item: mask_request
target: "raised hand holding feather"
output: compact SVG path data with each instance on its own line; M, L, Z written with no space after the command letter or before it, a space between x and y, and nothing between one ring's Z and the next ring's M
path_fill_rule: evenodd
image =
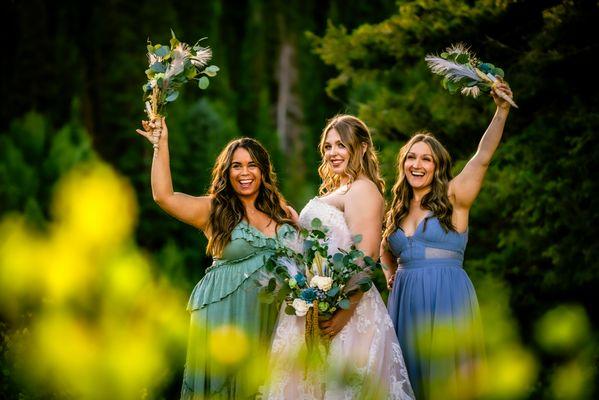
M459 92L464 95L476 98L481 92L488 93L495 88L496 82L503 82L504 72L501 68L496 67L492 64L483 62L477 59L474 54L470 52L468 48L462 44L457 44L449 47L439 56L429 54L424 58L433 73L443 76L442 86L452 94ZM501 90L494 90L497 95L516 108L518 107L511 97Z

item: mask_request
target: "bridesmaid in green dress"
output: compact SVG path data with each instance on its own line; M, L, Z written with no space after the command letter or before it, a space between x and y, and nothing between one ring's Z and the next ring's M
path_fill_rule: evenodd
M276 185L276 178L267 152L259 142L248 137L231 141L219 155L212 172L212 182L208 195L196 197L173 191L169 162L168 141L168 130L164 119L150 122L142 121L144 130L136 130L153 143L155 151L151 174L151 183L154 200L168 213L180 220L202 230L208 239L207 253L214 257L214 261L192 292L188 305L191 321L186 365L180 399L228 399L254 397L261 383L247 361L268 346L278 312L278 304L262 304L258 298L259 286L256 282L266 279L265 262L273 253L278 241L295 233L297 213L286 204Z

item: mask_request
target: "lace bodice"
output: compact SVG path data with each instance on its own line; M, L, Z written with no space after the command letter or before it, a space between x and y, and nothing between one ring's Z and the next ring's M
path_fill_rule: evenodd
M299 222L302 228L310 229L312 220L316 218L320 219L323 226L328 229L327 235L328 239L329 251L331 255L338 252L338 249L348 249L352 243L352 235L347 224L342 211L319 198L315 197L307 203L307 204L302 210L299 217Z

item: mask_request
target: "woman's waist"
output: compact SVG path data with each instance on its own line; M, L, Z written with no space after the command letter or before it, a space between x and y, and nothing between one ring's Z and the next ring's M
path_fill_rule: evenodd
M415 259L404 261L400 261L398 265L398 270L405 270L427 268L443 268L450 267L463 269L463 263L461 259L450 258L444 259L424 259Z
M219 259L215 258L210 266L206 269L206 273L219 269L223 267L237 267L241 268L245 265L251 264L253 261L258 262L264 262L270 258L274 251L268 250L262 250L253 253L238 257L233 258Z

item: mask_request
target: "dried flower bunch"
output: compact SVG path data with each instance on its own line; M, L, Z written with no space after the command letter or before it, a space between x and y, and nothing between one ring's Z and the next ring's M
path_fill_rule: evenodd
M504 75L504 70L492 64L480 61L466 46L460 43L449 47L438 56L429 54L424 58L433 73L440 75L444 77L442 83L443 87L451 93L459 92L464 95L476 98L481 92L488 93L491 91L497 81L503 81ZM512 99L501 91L495 93L516 108L519 108Z
M145 71L148 81L143 87L146 113L149 119L152 120L160 117L166 104L174 101L178 98L180 88L190 80L196 80L200 89L206 89L209 84L209 77L214 77L220 69L215 65L207 66L212 56L210 48L198 45L202 38L192 46L179 41L171 29L170 46L159 44L154 45L148 40L147 50L149 68Z

